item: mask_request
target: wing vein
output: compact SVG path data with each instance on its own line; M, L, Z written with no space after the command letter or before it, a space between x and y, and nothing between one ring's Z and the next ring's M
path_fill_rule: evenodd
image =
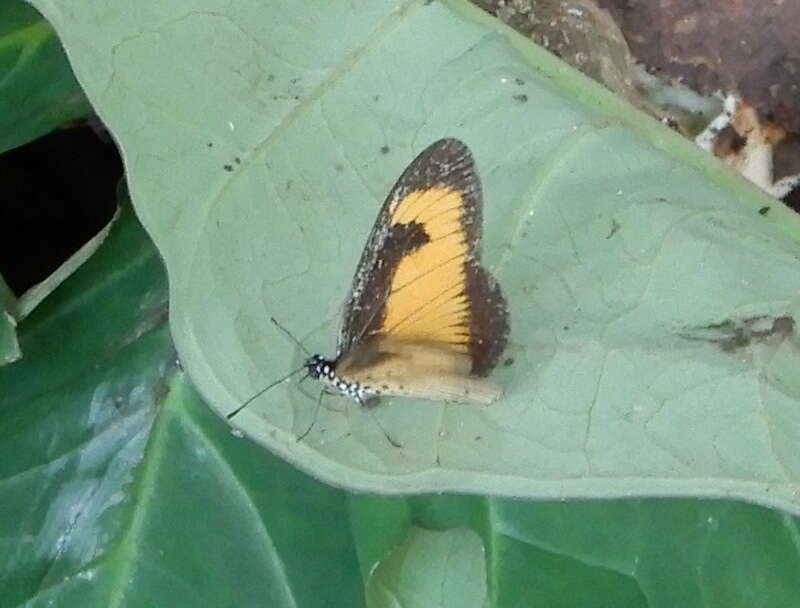
M390 333L418 314L424 311L438 300L442 296L449 291L460 288L461 282L457 282L451 285L450 285L443 289L427 302L423 305L415 309L410 313L406 315L403 319L398 320L387 332Z
M451 192L448 190L444 190L442 194L435 198L422 209L421 209L415 214L411 216L410 220L406 221L398 216L396 221L393 223L408 223L419 217L423 213L441 201L445 197L450 195ZM411 209L412 205L408 204L407 209L401 210L401 215L407 212ZM404 200L407 200L409 195L408 194Z
M414 285L417 281L421 280L433 273L439 270L445 266L463 257L464 257L462 253L457 255L453 256L426 271L422 274L415 277L403 285L393 289L389 289L386 296L390 296L405 289L410 286Z

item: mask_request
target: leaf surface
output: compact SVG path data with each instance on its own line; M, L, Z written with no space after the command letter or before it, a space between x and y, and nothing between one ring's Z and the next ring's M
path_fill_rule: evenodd
M312 351L333 354L337 323L360 251L383 197L414 154L441 136L461 137L474 151L485 191L484 258L509 297L512 330L506 365L494 374L507 396L489 408L396 399L371 412L331 397L316 416L317 389L287 381L257 400L235 420L250 437L315 476L346 487L393 493L453 490L531 497L693 496L734 497L797 511L800 504L800 383L797 379L798 219L689 144L466 3L364 2L347 4L171 3L76 5L62 0L38 0L69 50L77 75L123 150L136 209L164 257L169 272L172 328L181 359L207 401L223 415L261 388L300 366L305 355L268 321L274 315ZM381 426L404 445L398 450L387 441ZM301 443L295 440L315 419L314 429Z

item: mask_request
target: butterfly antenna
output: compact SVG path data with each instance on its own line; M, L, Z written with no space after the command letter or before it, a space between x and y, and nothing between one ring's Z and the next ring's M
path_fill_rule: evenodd
M311 353L306 349L300 341L296 338L272 316L270 319L285 335L289 337L291 341L295 343L306 355L310 357Z
M227 419L231 419L254 400L275 386L285 381L306 368L305 364L281 378L271 383L247 399L244 403L228 414L226 416Z

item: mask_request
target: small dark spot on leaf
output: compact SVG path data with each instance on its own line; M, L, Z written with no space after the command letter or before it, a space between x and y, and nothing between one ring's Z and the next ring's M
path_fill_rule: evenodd
M483 437L479 435L474 438L475 441L480 441L482 438Z
M389 146L385 145L382 145L380 149L380 153L385 155L389 153L390 149Z
M374 95L373 97L373 101L376 102L378 102L380 100L380 96L378 95Z
M213 142L208 142L207 145L208 148L212 148L213 146Z
M225 171L231 172L233 169L232 165L228 164L225 164L223 167Z
M288 192L290 190L293 184L293 180L290 179L286 181L285 188Z
M759 214L763 216L767 215L771 208L770 206L763 206L765 207L761 207L758 211Z
M334 165L335 170L339 172L342 172L344 169L343 165L339 163L338 163Z
M516 94L512 96L514 100L518 102L519 103L526 103L529 99L528 95L526 94Z
M516 78L515 81L516 84L520 86L521 86L525 84L525 81L521 78Z
M563 325L563 330L566 331L567 331L571 328L567 325L565 325L564 327Z
M270 81L274 81L275 79L275 78L274 74L271 73L267 75L267 80Z
M512 365L514 363L514 359L513 357L509 357L504 360L503 365L507 367Z
M794 327L795 323L793 318L788 316L782 316L774 319L771 331L772 334L782 335L784 337L790 336L794 331Z
M240 164L241 164L241 159L239 157L235 157L234 160L234 161L237 165Z
M606 239L610 239L612 237L618 232L620 228L620 224L614 219L612 217L610 230L606 238Z

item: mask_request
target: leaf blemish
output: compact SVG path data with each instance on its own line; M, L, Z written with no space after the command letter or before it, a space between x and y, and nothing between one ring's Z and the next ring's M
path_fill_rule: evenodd
M722 352L729 353L745 348L755 343L762 343L773 337L784 339L793 334L795 323L793 317L786 315L776 317L758 316L741 319L731 319L697 328L691 328L687 331L680 333L681 337L690 340L707 342L716 345Z

